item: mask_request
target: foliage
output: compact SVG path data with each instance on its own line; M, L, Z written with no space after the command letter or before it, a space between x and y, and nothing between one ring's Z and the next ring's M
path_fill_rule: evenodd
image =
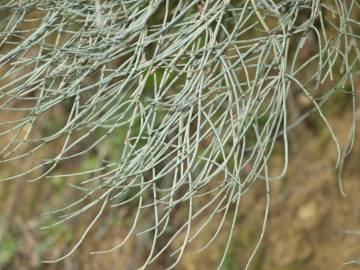
M133 235L151 237L152 243L148 257L141 269L146 268L170 248L174 250L172 268L178 263L184 251L210 222L218 222L218 228L204 248L211 244L219 234L229 233L224 255L228 250L242 197L256 180L263 181L266 204L262 234L247 264L248 268L263 236L269 207L271 180L280 179L286 172L288 161L288 131L312 112L317 112L329 130L338 151L336 166L341 172L342 165L353 144L355 119L350 133L348 145L342 150L336 136L321 107L334 93L350 91L355 112L355 78L358 74L359 58L359 18L360 6L357 1L316 1L298 0L292 1L168 0L102 1L64 0L60 1L10 0L1 3L1 72L0 111L14 113L14 119L0 122L0 136L9 142L1 149L1 165L21 160L25 161L50 143L59 143L58 152L32 167L2 179L7 180L25 178L34 181L45 178L64 178L77 177L82 182L72 186L84 192L83 197L52 214L60 216L58 224L97 208L97 214L75 246L56 262L72 254L97 222L102 222L105 212L129 205L135 209L133 224L123 242L105 252L117 250ZM313 105L311 110L299 116L297 121L289 123L289 99L295 95L302 95ZM269 175L269 160L276 144L282 146L284 159L283 172L277 176ZM92 160L84 171L59 173L64 164L84 160ZM224 226L229 218L232 225ZM224 262L225 254L218 266Z

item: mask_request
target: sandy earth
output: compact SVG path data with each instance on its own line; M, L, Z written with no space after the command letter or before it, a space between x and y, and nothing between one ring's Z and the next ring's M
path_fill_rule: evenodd
M344 187L348 197L341 196L338 187L337 174L334 168L336 153L333 141L317 117L311 117L308 121L290 133L290 163L286 177L271 184L271 203L270 214L263 242L250 269L356 269L360 266L342 266L349 260L360 258L360 234L348 235L345 230L360 230L360 165L360 141L357 137L357 143L344 168ZM41 259L55 258L62 255L80 236L84 226L89 221L89 216L83 216L79 219L49 230L41 230L40 226L48 221L41 217L41 213L58 205L65 199L75 195L61 184L57 185L44 181L22 184L20 181L0 184L1 214L1 224L0 269L136 269L137 262L143 260L148 245L132 238L124 249L105 255L88 255L91 251L108 248L121 241L127 232L123 229L129 225L132 210L124 209L118 212L116 218L109 213L105 217L110 221L91 234L75 254L60 264L41 264ZM230 250L222 268L226 270L243 268L259 236L264 208L263 182L259 181L245 197L242 203L239 220ZM190 270L195 269L213 269L221 257L227 235L223 235L209 248L201 253L193 253L200 245L201 239L193 243L176 269ZM337 108L332 114L332 122L342 142L346 141L350 118L347 108ZM275 174L283 161L278 153L273 158ZM168 259L163 258L152 269L163 269ZM0 174L5 175L18 168L6 168L2 165ZM211 231L215 229L210 227L205 230ZM47 154L42 152L37 158Z

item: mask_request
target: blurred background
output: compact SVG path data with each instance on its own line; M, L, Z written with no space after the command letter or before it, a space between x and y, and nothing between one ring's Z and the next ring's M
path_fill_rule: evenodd
M321 119L316 115L312 115L298 127L290 132L290 162L287 176L271 184L272 198L267 231L259 251L256 256L253 269L339 269L343 263L360 257L359 234L347 234L346 230L355 231L360 230L360 144L357 136L355 147L345 164L344 173L344 183L346 198L340 195L337 172L333 169L336 157L335 146ZM42 264L41 260L53 259L61 256L76 243L90 219L89 215L83 215L64 224L48 229L41 230L42 226L54 222L50 216L42 216L44 212L63 207L65 202L71 202L79 195L63 181L47 181L46 179L31 183L20 180L1 183L0 188L0 240L0 269L133 269L146 255L151 243L137 238L131 239L125 247L109 254L89 255L91 251L106 249L120 242L127 232L134 210L130 209L119 209L117 214L105 214L106 223L87 236L85 241L74 254L62 262L55 264ZM228 270L241 269L255 245L261 228L264 207L263 186L260 182L244 197L231 247L226 259L223 269ZM224 235L201 253L191 252L197 248L197 240L193 243L176 269L211 269L222 256L226 235ZM351 120L350 98L338 98L325 108L340 139L346 141ZM11 166L0 166L1 176L13 174L23 166L32 166L29 160L26 164L15 163ZM71 170L74 165L90 169L96 160L89 158L69 165L63 170ZM40 158L57 148L56 144L48 147L32 158ZM279 171L284 157L279 152L272 160L275 169L278 162ZM1 112L0 121L14 116ZM295 105L300 109L307 105L298 100ZM214 227L208 226L209 234L218 227L215 222ZM346 269L358 269L355 264ZM152 269L162 269L161 265L157 265Z

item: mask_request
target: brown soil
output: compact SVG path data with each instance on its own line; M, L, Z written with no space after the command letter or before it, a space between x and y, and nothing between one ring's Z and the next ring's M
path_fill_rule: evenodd
M285 178L271 183L271 205L269 218L264 239L250 269L357 269L357 266L342 266L347 261L360 258L360 249L358 244L360 234L349 235L346 230L360 230L360 205L358 199L360 195L360 147L359 140L346 163L344 177L344 187L347 194L346 198L340 194L338 186L338 177L334 167L336 156L334 144L326 130L319 128L314 131L305 124L290 133L291 154L288 172ZM131 213L125 209L113 216L110 213L103 217L110 221L91 234L75 253L63 262L56 264L42 264L41 260L59 257L76 242L91 217L87 215L50 230L41 230L40 226L45 222L40 213L60 205L64 201L75 195L65 188L58 191L57 187L45 180L33 183L20 182L1 183L0 187L1 211L1 225L0 269L135 269L139 261L143 260L147 244L132 238L126 247L118 251L102 255L88 255L91 251L107 249L120 242L126 234L125 228L130 221ZM223 270L244 269L245 264L259 237L264 209L263 182L259 180L242 202L241 211L231 247L224 263ZM202 246L201 239L194 242L176 269L190 270L195 269L213 269L221 257L227 235L222 234L218 240L206 250L200 253L193 252ZM335 110L332 117L334 126L341 141L345 142L348 132L350 113L342 114ZM274 168L280 168L283 160L280 155L273 156ZM1 175L12 173L18 169L1 166ZM158 264L152 269L164 269L162 265ZM215 230L209 226L208 232ZM315 118L308 121L321 121Z

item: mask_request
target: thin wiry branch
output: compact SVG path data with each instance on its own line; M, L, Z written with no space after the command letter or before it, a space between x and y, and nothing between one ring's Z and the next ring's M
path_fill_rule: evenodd
M281 178L286 173L288 162L288 131L313 111L317 112L329 130L338 151L336 166L341 173L343 162L353 145L355 128L355 78L359 66L360 6L356 0L295 1L166 0L65 0L59 1L11 0L0 2L1 23L0 58L1 66L0 111L15 116L0 123L0 136L7 142L0 151L2 166L17 161L25 161L54 141L61 146L53 156L49 155L33 168L5 177L3 181L26 177L31 181L56 177L77 177L82 181L72 186L85 193L83 197L52 214L60 215L59 224L97 207L98 213L74 248L60 259L67 257L79 246L104 211L128 205L136 208L132 225L124 241L106 251L97 251L93 253L111 252L123 246L132 235L152 237L149 255L140 269L144 269L170 249L174 260L169 269L177 264L187 248L208 224L219 219L218 229L204 247L209 246L225 228L225 221L231 216L229 240L224 251L225 256L235 226L241 199L257 179L264 179L266 203L263 229L256 250L264 234L270 199L270 180ZM354 118L348 145L343 151L332 128L321 106L335 93L346 91L352 93ZM288 97L290 92L306 96L314 107L293 123L288 122ZM69 161L78 162L100 152L107 143L114 146L106 151L98 165L89 170L67 173L57 169ZM284 162L282 173L277 176L269 175L269 160L276 144L283 146ZM179 209L187 214L180 222L176 215ZM166 242L160 241L168 231L172 231ZM254 252L245 268L250 265Z

